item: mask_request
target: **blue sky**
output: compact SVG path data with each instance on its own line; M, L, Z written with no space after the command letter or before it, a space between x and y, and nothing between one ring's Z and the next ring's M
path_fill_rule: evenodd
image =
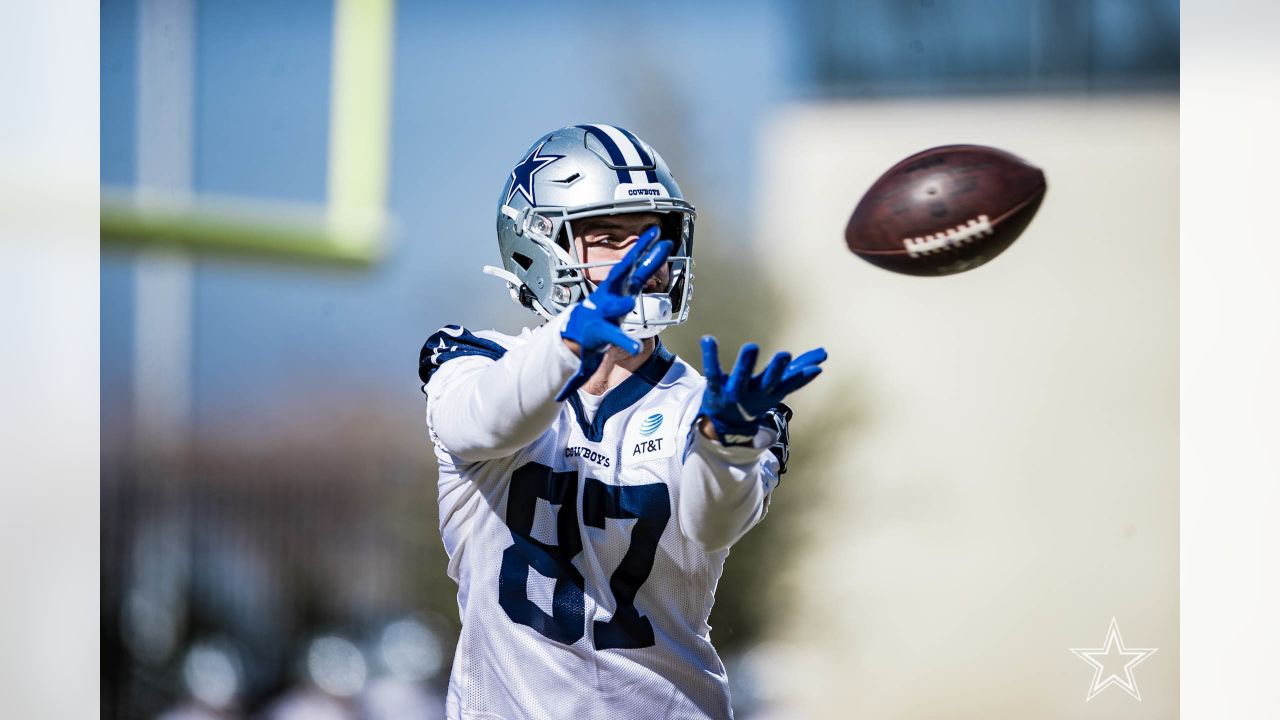
M509 2L466 4L399 2L397 12L390 205L400 224L394 252L383 265L366 272L289 268L213 259L200 260L195 279L193 396L196 422L220 419L290 402L289 394L317 384L349 385L416 416L422 404L415 383L417 348L431 331L447 322L515 328L527 315L508 301L504 287L479 271L498 260L493 230L496 198L511 167L535 138L553 128L583 122L608 122L631 128L662 151L680 181L703 190L693 202L731 228L749 207L754 136L767 110L783 96L786 82L786 20L772 2L649 3L641 16L627 3L565 2L550 13L544 5ZM268 3L222 0L198 4L195 145L195 186L198 191L309 201L324 200L332 4L287 0ZM102 6L102 176L105 183L129 185L134 181L135 7L131 0L112 0ZM102 266L102 367L104 420L127 408L130 378L133 264L128 254L104 252Z

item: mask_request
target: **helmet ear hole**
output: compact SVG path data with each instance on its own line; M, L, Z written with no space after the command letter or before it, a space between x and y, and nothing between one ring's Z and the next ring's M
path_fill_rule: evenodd
M519 252L512 252L511 256L515 263L516 263L522 268L527 271L529 270L533 263L533 259Z

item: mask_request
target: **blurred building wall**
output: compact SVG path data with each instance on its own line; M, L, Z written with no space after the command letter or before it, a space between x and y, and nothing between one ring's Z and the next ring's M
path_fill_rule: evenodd
M809 0L794 5L796 31L806 48L797 61L797 83L809 93L827 97L873 97L970 93L1159 89L1175 91L1178 87L1180 6L1177 0Z
M830 467L809 473L828 500L810 511L813 542L801 553L778 599L772 680L790 716L821 718L1175 717L1178 697L1178 106L1176 96L1094 98L1074 99L979 99L797 105L780 111L759 139L764 187L758 250L785 296L784 347L828 346L832 358L821 384L843 393L850 421L816 429L841 447ZM844 248L843 228L857 200L885 168L920 149L959 141L1008 149L1045 169L1050 189L1035 221L1015 245L991 264L959 276L927 279L895 275L863 263ZM1100 646L1113 616L1129 646L1160 648L1135 671L1142 703L1113 687L1085 704L1093 670L1067 648ZM797 417L833 398L797 395Z

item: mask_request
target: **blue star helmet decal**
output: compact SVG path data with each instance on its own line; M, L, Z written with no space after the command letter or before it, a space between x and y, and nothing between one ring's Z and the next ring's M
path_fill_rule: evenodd
M545 141L531 151L520 163L516 165L511 174L512 180L512 185L505 202L508 206L517 192L524 196L530 205L536 206L535 194L533 180L536 173L548 165L566 156L562 155L540 155Z

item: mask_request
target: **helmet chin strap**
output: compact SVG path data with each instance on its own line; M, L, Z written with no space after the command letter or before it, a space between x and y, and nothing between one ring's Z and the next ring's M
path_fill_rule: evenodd
M647 293L639 296L635 308L622 319L621 328L628 336L637 339L649 338L657 335L670 324L673 306L669 293Z

